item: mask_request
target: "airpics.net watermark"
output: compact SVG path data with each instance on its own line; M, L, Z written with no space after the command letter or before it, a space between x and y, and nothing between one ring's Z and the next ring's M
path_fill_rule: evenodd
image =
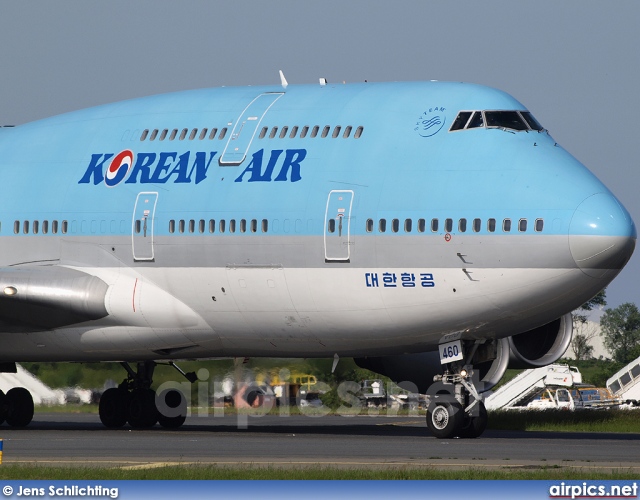
M433 383L429 388L426 395L419 394L417 386L413 382L385 383L379 380L377 385L371 384L365 388L363 383L354 381L344 381L338 384L334 392L328 383L317 381L310 385L292 383L291 373L285 368L277 373L277 384L260 384L245 377L228 377L223 380L210 380L208 370L202 369L197 372L198 379L195 383L170 381L162 384L156 389L156 402L159 412L168 417L176 417L188 405L187 416L208 417L222 417L238 414L238 426L247 426L248 417L254 418L268 415L286 417L291 416L292 408L297 408L294 414L316 418L332 415L351 417L360 415L369 416L391 416L402 415L418 417L431 402L452 403L455 411L463 411L453 394L453 385L440 382ZM185 403L181 408L168 406L160 395L172 390L179 391ZM479 406L471 408L471 415L477 414ZM478 380L471 380L476 385Z
M577 499L578 498L637 498L638 494L638 490L637 483L633 483L628 485L615 485L591 484L587 482L583 482L580 484L568 484L562 482L558 485L552 485L549 489L549 498Z

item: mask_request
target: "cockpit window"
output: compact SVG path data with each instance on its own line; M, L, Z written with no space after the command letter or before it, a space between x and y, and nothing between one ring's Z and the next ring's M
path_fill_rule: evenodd
M495 127L516 130L527 130L528 126L517 111L487 111L485 112L487 127Z
M532 130L542 131L544 129L543 128L540 124L533 116L530 112L526 111L519 112Z
M490 111L460 111L449 130L452 131L473 129L474 128L499 128L517 131L543 131L544 129L529 111L501 110L492 110Z
M471 111L461 111L456 118L451 126L450 131L459 130L464 129L467 122L472 113Z
M481 111L476 111L471 119L469 124L467 128L479 128L484 126L484 121L483 116Z

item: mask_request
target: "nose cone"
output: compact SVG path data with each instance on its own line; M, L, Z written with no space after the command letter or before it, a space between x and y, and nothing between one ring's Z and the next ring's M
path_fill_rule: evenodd
M569 236L570 251L574 260L584 273L595 278L602 278L615 275L628 262L635 248L636 236L635 226L629 214L610 193L598 193L589 197L580 204L576 210L570 223Z

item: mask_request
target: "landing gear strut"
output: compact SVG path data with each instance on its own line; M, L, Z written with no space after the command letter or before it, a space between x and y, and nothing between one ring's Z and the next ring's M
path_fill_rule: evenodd
M473 382L475 374L471 364L465 365L463 360L447 364L445 374L434 377L434 383L429 389L431 400L427 410L427 426L434 436L438 438L450 438L454 437L467 438L475 438L480 436L486 428L488 420L486 408ZM471 344L467 350L466 359L472 359L477 345Z
M134 428L151 428L157 423L166 428L178 428L185 422L187 410L187 401L180 391L173 389L167 389L157 395L151 388L153 373L156 365L154 361L137 362L137 371L133 370L128 363L121 363L128 373L128 377L116 388L110 388L102 394L99 406L99 415L102 422L106 427L115 428L124 426L127 422Z

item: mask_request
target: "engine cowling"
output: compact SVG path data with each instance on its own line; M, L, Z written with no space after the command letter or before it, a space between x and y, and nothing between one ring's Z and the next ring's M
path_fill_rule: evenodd
M509 368L538 368L555 362L563 355L568 348L572 338L573 328L572 314L568 313L558 319L540 327L513 336L508 338L510 353Z
M568 348L572 335L572 314L566 314L558 319L540 327L506 338L491 341L479 347L474 357L473 364L479 379L475 381L478 391L483 392L489 390L499 382L507 368L535 368L548 365L558 360ZM434 376L443 373L438 351L421 353L380 357L358 358L354 359L357 365L388 377L404 389L425 394L432 383Z

